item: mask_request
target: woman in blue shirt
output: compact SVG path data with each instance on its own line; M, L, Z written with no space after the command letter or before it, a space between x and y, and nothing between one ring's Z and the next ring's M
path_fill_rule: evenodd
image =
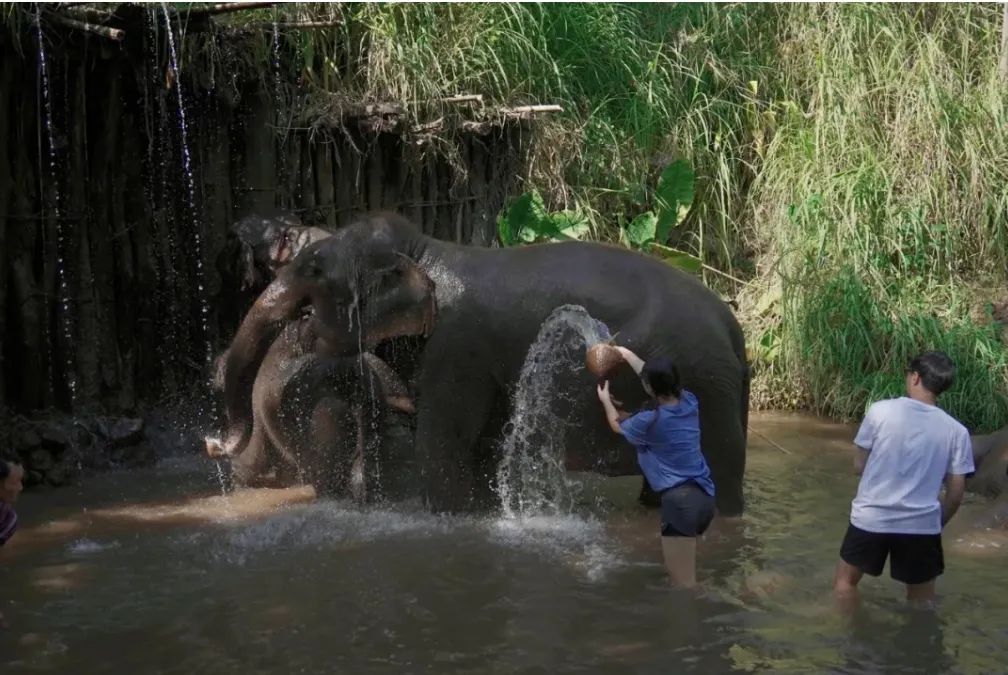
M709 527L715 512L714 487L709 468L701 451L698 405L695 395L682 388L678 369L668 357L658 357L645 362L625 347L613 347L641 378L645 391L652 397L654 405L622 420L610 397L608 380L598 387L598 395L612 431L623 435L636 449L641 470L651 487L661 495L662 524L661 529L663 557L673 583L685 587L696 586L696 538Z

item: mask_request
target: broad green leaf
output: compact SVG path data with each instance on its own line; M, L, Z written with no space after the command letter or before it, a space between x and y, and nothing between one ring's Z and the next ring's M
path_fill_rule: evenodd
M688 253L656 243L652 243L650 249L654 253L660 257L667 263L682 270L694 273L699 273L703 265L702 260Z
M653 212L646 212L639 215L627 225L626 230L627 238L632 246L638 248L642 248L647 244L654 241L658 219Z
M678 160L666 166L661 175L657 186L656 199L657 225L654 239L660 243L667 241L670 231L684 220L693 202L695 177L693 170L685 160Z
M517 234L506 217L504 216L499 216L497 220L497 225L498 235L503 246L511 246L518 243Z
M582 240L590 234L590 226L586 217L582 214L575 211L562 211L551 214L551 219L553 227L562 239Z
M513 201L502 216L498 220L498 232L504 245L513 245L519 242L529 243L535 241L537 237L551 229L547 213L542 198L536 190L521 195Z

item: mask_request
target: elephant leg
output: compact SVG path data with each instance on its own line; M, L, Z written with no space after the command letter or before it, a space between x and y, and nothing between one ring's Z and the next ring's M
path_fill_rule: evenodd
M495 404L498 389L488 372L474 379L471 372L446 372L465 367L455 361L446 360L448 365L439 369L425 368L421 376L418 401L416 445L424 489L424 499L428 508L436 512L455 512L467 509L472 505L474 486L481 479L475 474L476 446ZM464 383L464 389L460 389L457 383Z
M715 396L708 396L700 406L701 441L704 454L710 467L716 491L716 504L718 513L724 516L738 516L742 514L744 503L742 485L746 459L746 433L742 426L742 418L736 405Z
M371 406L359 405L353 408L353 428L352 451L349 468L349 492L356 503L363 504L378 501L383 495L381 479L382 467L379 455L380 443L378 432L378 421Z
M352 464L355 452L355 420L350 405L342 399L328 397L320 400L312 411L308 434L301 452L306 477L314 486L318 495L328 497L345 495L349 491Z

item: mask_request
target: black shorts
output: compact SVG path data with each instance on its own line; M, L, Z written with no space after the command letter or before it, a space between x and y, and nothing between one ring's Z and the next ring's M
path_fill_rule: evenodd
M715 512L715 498L709 495L692 480L665 490L661 493L661 536L678 537L695 537L703 534L711 523Z
M913 534L879 533L864 531L850 524L842 544L840 554L842 560L871 576L880 576L888 556L890 560L890 577L905 584L921 584L933 580L944 572L944 559L940 534Z

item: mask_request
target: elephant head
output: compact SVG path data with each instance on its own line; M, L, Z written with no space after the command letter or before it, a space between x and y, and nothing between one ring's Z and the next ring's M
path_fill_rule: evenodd
M278 269L289 262L310 244L333 235L330 231L318 227L304 226L296 215L289 213L279 213L271 216L251 215L236 221L231 228L231 233L224 254L229 268L234 268L241 279L242 290L258 287L272 279Z
M433 282L415 263L395 251L387 234L353 228L309 245L289 263L280 268L275 279L260 295L245 317L227 352L221 369L228 428L222 441L222 453L231 454L245 446L251 429L252 411L251 391L258 369L269 347L286 322L310 312L311 332L315 337L315 351L332 355L358 354L387 339L411 335L427 335L434 325L436 314Z

